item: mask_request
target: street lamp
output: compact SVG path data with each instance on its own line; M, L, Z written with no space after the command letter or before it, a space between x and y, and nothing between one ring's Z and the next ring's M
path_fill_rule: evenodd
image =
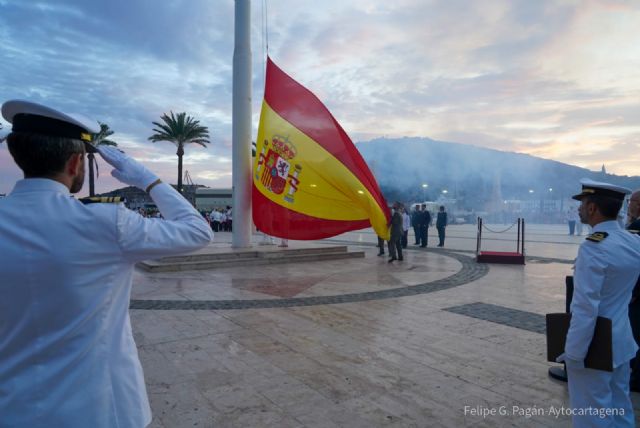
M428 184L424 183L422 185L423 201L423 203L426 199L425 193L427 188L428 188Z

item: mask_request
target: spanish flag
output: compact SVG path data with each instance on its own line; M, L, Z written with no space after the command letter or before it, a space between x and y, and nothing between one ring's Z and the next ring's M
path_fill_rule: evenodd
M268 57L266 73L265 93L261 112L253 171L252 209L254 223L259 230L276 237L299 240L311 240L327 238L349 231L372 227L379 236L389 239L390 212L373 175L362 157L344 130L318 98L280 69Z

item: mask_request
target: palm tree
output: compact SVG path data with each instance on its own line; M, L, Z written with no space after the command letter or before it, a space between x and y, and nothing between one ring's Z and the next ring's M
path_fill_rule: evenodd
M178 176L177 189L182 194L182 160L184 153L184 145L190 143L198 144L206 148L206 144L210 143L208 129L206 126L202 126L199 121L190 116L187 116L185 112L181 112L176 115L171 111L169 117L166 113L162 115L161 120L165 123L151 122L157 127L152 130L156 133L147 139L153 142L164 141L172 142L177 146L178 166Z
M114 133L107 124L99 122L100 127L100 131L93 135L93 146L105 145L112 146L117 146L117 143L107 138ZM94 169L95 157L94 153L88 153L89 173L89 186L90 196L95 196L94 179Z

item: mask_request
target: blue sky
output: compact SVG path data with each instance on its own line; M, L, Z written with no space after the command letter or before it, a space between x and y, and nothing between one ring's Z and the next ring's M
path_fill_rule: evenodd
M615 0L402 0L324 1L266 0L269 55L281 67L322 99L355 142L378 137L420 136L530 154L593 169L605 164L610 173L637 175L640 158L640 42L640 2ZM206 150L196 145L187 147L184 163L195 182L215 187L231 186L231 98L234 1L176 0L42 1L0 0L0 101L17 98L40 102L70 112L84 113L110 125L121 147L172 183L176 180L177 156L171 143L150 143L151 123L167 111L186 111L210 128L211 144ZM262 1L252 2L253 93L254 136L262 97L265 48ZM0 147L0 193L7 193L21 175L3 143ZM97 187L100 192L117 186L103 163Z

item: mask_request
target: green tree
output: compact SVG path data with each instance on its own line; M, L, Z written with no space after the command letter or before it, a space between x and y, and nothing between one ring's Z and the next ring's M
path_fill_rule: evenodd
M178 166L178 178L177 187L179 192L182 193L182 177L184 146L189 143L193 143L198 144L206 148L206 144L210 143L208 129L206 126L202 126L199 121L183 112L176 115L171 110L170 115L163 114L161 118L163 123L155 122L151 122L157 127L153 129L154 134L147 139L153 142L164 141L172 142L177 146Z
M108 125L103 123L99 122L100 127L100 131L93 135L93 145L96 146L104 145L113 146L117 146L117 143L107 138L115 132L110 129ZM94 166L95 163L97 167L94 153L88 153L89 173L89 186L90 196L95 196Z

